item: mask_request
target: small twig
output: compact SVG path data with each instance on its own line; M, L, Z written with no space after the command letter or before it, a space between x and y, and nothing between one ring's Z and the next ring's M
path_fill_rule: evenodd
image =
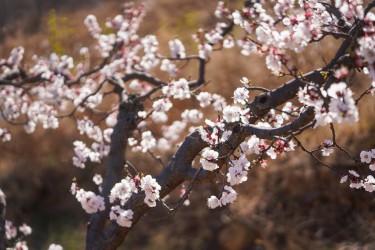
M102 88L104 84L107 80L108 79L106 79L101 82L96 90L90 94L84 97L81 102L77 105L76 105L72 111L67 114L63 115L59 115L55 117L59 118L69 117L71 116L76 112L78 108L86 102L91 96L95 96Z
M306 149L302 144L297 138L297 137L292 138L297 142L297 146L301 148L302 150L303 151L310 155L313 158L318 162L324 166L337 173L341 175L345 174L344 173L328 165L314 155L314 153Z
M126 166L125 164L126 171L132 175L133 177L137 175L139 172L137 169L130 161L126 160ZM128 169L129 166L131 168L133 173L130 173L130 171Z
M266 88L262 87L254 86L250 86L245 88L248 90L256 90L266 92L270 92L270 90Z
M160 156L155 155L152 151L148 150L147 151L152 157L153 158L160 163L160 164L164 169L166 166L164 162L163 162Z
M363 92L356 100L355 98L355 104L357 105L360 100L365 96L371 93L371 90L375 89L373 86L371 86Z
M340 149L339 150L343 152L356 163L360 163L360 160L359 160L355 158L345 149L338 144L336 140L336 135L334 126L331 122L330 124L330 129L332 133L332 139L334 146L335 146Z
M170 214L171 214L175 213L180 206L187 200L189 195L192 190L196 180L200 173L202 172L203 168L201 167L195 174L192 180L190 181L189 185L186 189L184 194L180 199L176 206L175 207L171 209Z

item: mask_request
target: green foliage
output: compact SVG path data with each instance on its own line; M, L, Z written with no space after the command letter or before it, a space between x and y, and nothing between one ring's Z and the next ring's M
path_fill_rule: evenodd
M200 26L200 17L199 13L195 12L187 12L179 18L177 20L174 24L173 22L172 30L174 30L176 34L180 34L179 37L185 44L190 42L191 43L192 42L191 38L191 34L193 34L197 31Z
M58 17L56 10L53 9L48 12L48 40L51 47L52 51L59 55L62 55L66 49L66 47L64 47L65 41L67 41L75 32L74 24L66 17Z

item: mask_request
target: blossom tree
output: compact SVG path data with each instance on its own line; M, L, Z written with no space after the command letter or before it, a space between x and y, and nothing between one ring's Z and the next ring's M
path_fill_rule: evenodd
M3 125L0 129L0 139L4 143L12 139L10 125L23 125L26 133L31 134L40 126L44 129L58 129L61 119L68 117L76 119L77 129L84 139L77 139L73 144L72 166L84 169L87 162L105 165L106 174L92 176L100 192L84 190L79 184L79 180L73 180L71 191L90 218L87 228L86 249L116 249L144 214L157 206L163 206L169 213L173 213L186 202L195 184L207 182L220 183L221 195L207 197L207 206L212 209L233 203L237 197L236 186L247 181L250 170L297 149L304 151L321 164L338 173L338 181L349 183L350 187L370 192L375 191L375 179L372 175L364 176L353 170L336 169L324 162L320 156L329 157L335 149L341 151L356 164L368 166L371 171L375 171L375 149L363 149L358 158L336 142L335 126L356 123L360 117L357 103L375 92L375 14L371 12L375 1L364 3L360 0L329 1L303 0L295 1L277 0L271 8L263 1L246 1L242 9L231 11L224 2L219 2L215 11L218 21L211 31L199 30L192 36L197 45L197 53L189 55L181 41L175 38L169 41L170 55L162 55L159 51L159 42L154 35L139 36L138 29L145 14L145 7L126 4L123 14L107 20L105 24L109 31L104 33L95 16L90 15L83 21L97 45L94 52L83 46L80 51L81 59L75 62L71 56L51 54L47 57L34 56L32 65L23 63L24 47L13 48L8 58L0 59L0 118ZM284 84L274 89L268 89L251 82L246 76L237 76L243 86L234 90L232 103L218 93L211 93L206 86L205 69L212 53L217 53L238 45L243 56L254 54L262 56L268 69L277 77L287 79ZM312 43L318 43L329 36L342 40L334 56L321 68L304 73L295 65L291 55L300 54ZM5 219L5 194L0 191L0 250L12 245L17 249L27 249L27 242L17 239L17 227ZM157 176L138 171L138 165L129 161L129 154L148 154L162 164L161 156L172 152L173 156ZM309 150L299 138L300 134L320 126L327 128L333 136ZM361 94L353 94L349 74L356 70L367 75L368 83ZM170 121L173 106L182 101L186 103L198 103L199 109L189 105L180 115L180 119ZM173 206L164 198L184 182L189 182L177 203ZM197 76L194 80L184 73L184 64L196 64ZM91 53L100 53L102 60L98 65L91 65L90 58ZM23 224L18 231L25 236L31 233L31 228ZM154 76L157 71L167 72L168 77L162 80ZM49 249L63 249L58 245L52 244Z

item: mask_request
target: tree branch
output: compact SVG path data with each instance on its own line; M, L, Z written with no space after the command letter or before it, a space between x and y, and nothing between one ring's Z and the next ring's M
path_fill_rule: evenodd
M138 72L133 72L135 73L130 73L123 76L122 80L125 82L129 81L130 80L136 79L147 82L156 86L163 86L168 84L159 79L150 75L150 74Z
M128 137L136 127L135 119L138 111L140 108L138 103L135 103L130 100L129 102L120 104L118 117L118 121L114 128L111 138L111 144L109 156L107 163L107 168L106 175L103 181L103 188L101 195L105 200L106 209L103 214L108 214L110 206L109 203L109 195L111 190L115 183L119 182L124 177L124 167L126 163L124 153L126 149ZM100 249L98 239L101 239L106 221L106 218L100 213L94 213L91 217L87 227L86 250L96 249Z
M247 125L239 128L241 133L243 133L247 136L255 135L259 138L264 139L268 139L273 140L275 137L286 136L294 132L295 132L304 127L313 121L315 112L313 107L308 107L299 117L288 124L277 128L273 128L269 129L265 128L261 128L253 125ZM236 129L235 127L233 131Z

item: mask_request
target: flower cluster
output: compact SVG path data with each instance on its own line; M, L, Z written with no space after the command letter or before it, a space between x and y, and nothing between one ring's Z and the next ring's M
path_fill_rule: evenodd
M181 41L178 39L174 39L170 41L169 42L169 46L171 53L172 57L175 58L184 58L186 57L185 48Z
M6 142L11 140L11 135L8 131L8 130L4 128L0 128L0 137L2 141L2 142Z
M138 189L134 180L138 180L135 178L126 177L126 178L121 180L120 182L115 184L111 190L109 198L110 202L113 203L117 200L119 200L121 205L123 206L129 199L133 193L137 193Z
M131 227L132 223L133 216L134 212L132 210L128 209L129 210L124 210L119 206L112 206L111 208L110 215L109 213L110 220L115 220L120 226L125 227Z
M160 193L161 187L154 178L153 178L149 175L146 176L142 178L141 177L140 185L141 189L145 192L145 196L144 201L149 207L155 207L156 205L156 199L157 201L160 197Z
M375 178L371 175L369 175L365 178L361 178L361 177L357 172L353 170L349 170L348 174L343 176L341 179L340 183L345 183L343 182L349 181L350 185L351 188L355 188L357 189L364 188L367 192L371 192L375 191ZM369 151L361 151L360 155L360 159L362 163L369 164L369 167L371 171L375 171L375 149L373 149Z
M15 239L17 236L17 227L13 225L13 224L11 221L7 220L5 222L5 236L7 240ZM23 236L27 236L31 234L32 232L32 228L26 224L24 222L23 225L19 226L18 230Z
M333 147L333 142L331 140L325 139L323 143L322 144L321 153L322 151L322 156L330 156L334 151L332 147Z
M347 87L346 83L341 82L336 84L332 84L328 90L327 93L330 98L329 108L329 112L328 114L332 122L353 124L355 122L359 120L358 110L354 100L352 91ZM327 122L331 122L328 118Z
M115 184L111 190L109 197L109 202L114 203L118 201L120 205L112 205L109 215L111 220L115 220L121 227L131 227L134 212L129 209L126 210L122 208L134 193L136 193L140 190L145 192L145 202L148 206L152 207L156 206L156 200L160 198L159 191L160 193L161 188L154 178L149 175L141 178L137 176L132 178L128 177ZM105 207L103 197L92 192L77 187L77 184L74 179L71 189L72 193L81 204L83 209L88 213L94 213L100 211L104 211ZM94 182L98 185L102 184L103 178L99 175L94 176Z
M244 105L246 104L247 100L249 97L249 92L246 88L242 87L243 88L237 88L234 92L234 103L238 103Z
M350 19L354 19L354 17L361 19L362 19L364 14L363 7L363 1L361 0L336 0L335 3L336 8L338 8L341 13L343 13L346 18L350 20Z
M318 89L314 86L309 85L300 90L298 94L299 100L303 104L315 107L315 118L316 120L315 127L320 126L318 125L324 126L330 123L347 123L351 125L357 121L358 121L359 117L358 109L353 98L353 94L351 90L347 86L345 82L331 84L331 85L326 92L324 89Z
M157 144L157 142L153 135L152 135L151 131L146 131L142 133L140 143L139 141L132 137L128 139L129 146L131 146L134 153L140 151L144 153L155 148Z
M5 239L15 244L13 249L20 250L28 250L27 242L23 240L25 237L30 235L32 232L32 228L26 224L24 223L20 226L18 228L11 221L7 220L5 220L4 229L3 227ZM0 201L5 200L5 195L0 188ZM20 235L18 233L19 231Z
M230 16L231 13L230 12L226 5L227 4L223 1L219 1L215 11L215 15L217 18L221 18Z
M172 107L173 105L171 101L167 98L163 98L155 101L152 106L153 110L152 116L151 116L153 121L157 123L164 123L168 120L168 116L166 114Z
M221 197L219 200L216 196L212 196L208 198L207 203L208 207L212 209L221 206L219 207L224 206L230 203L233 203L237 198L237 192L230 186L225 185Z
M212 171L219 168L220 167L216 164L216 160L218 159L219 154L217 151L213 150L210 148L205 148L201 156L200 163L202 164L202 168L206 170Z
M265 140L261 139L260 139L254 135L253 135L248 139L250 140L245 141L240 144L240 147L243 153L247 155L250 154L254 154L261 155L265 152L271 159L276 159L278 154L279 156L285 152L295 151L294 150L295 145L294 145L293 141L289 141L279 140L275 141L274 145L268 145Z
M91 191L86 191L83 189L78 189L75 194L76 199L81 203L82 207L86 212L90 214L95 213L99 211L103 211L105 208L104 198L102 196L98 195Z
M237 106L233 106L229 105L223 109L223 119L228 123L232 123L240 121L241 115L241 108Z
M207 107L211 104L215 111L222 111L227 105L225 99L221 96L217 94L211 94L207 92L200 92L196 97L200 104L200 107L205 108L203 107Z
M101 159L109 153L109 146L102 143L98 143L94 142L91 147L91 149L87 147L87 146L84 142L80 141L76 141L72 144L76 147L74 147L75 157L74 155L72 159L73 161L73 165L80 168L85 168L85 164L88 158L92 162L101 162Z
M229 131L225 130L225 125L224 120L220 119L219 119L214 122L208 119L205 120L206 125L204 126L199 127L198 130L201 136L201 139L206 142L212 147L216 145L220 142L224 142L229 136L228 132Z
M186 123L182 121L175 121L169 126L163 126L162 128L162 132L163 138L170 142L175 142L180 138L180 134L184 131L186 127Z
M247 176L250 165L250 163L247 159L245 155L241 155L238 159L232 160L230 161L231 165L232 166L228 169L227 178L227 182L232 186L237 185L247 180Z
M365 35L357 39L358 43L358 48L356 52L360 60L361 65L366 67L365 68L367 72L368 70L369 75L372 79L373 82L372 85L375 86L375 52L374 54L375 48L375 29L374 25L375 19L375 14L370 12L366 15L366 16L364 20L365 21L364 26L365 24L364 31Z
M266 56L266 65L274 74L278 74L282 72L282 64L286 63L285 51L287 49L299 52L303 51L309 43L322 37L324 31L328 32L336 29L335 23L337 22L336 17L329 14L322 2L314 1L299 1L297 5L290 1L278 0L273 7L274 17L263 6L263 2L254 3L238 11L232 12L232 18L234 23L244 29L246 34L243 39L238 39L237 44L242 49L241 53L246 56L255 53ZM257 41L248 38L253 35L255 30Z
M186 110L181 113L181 117L184 123L185 122L198 123L202 120L203 116L203 113L196 109L191 109L193 110Z
M370 170L375 171L375 149L370 150L372 151L361 151L360 155L360 159L362 163L370 164L369 165Z
M162 89L163 94L167 96L167 97L171 96L176 99L189 99L191 95L188 81L184 78L178 79L180 80L170 82L168 86L164 86Z
M80 168L85 168L85 164L88 158L92 162L101 162L101 159L108 155L110 147L104 142L110 142L110 137L114 129L110 128L102 131L99 126L94 125L93 121L92 121L85 117L83 120L77 119L77 127L80 133L80 134L84 134L90 139L94 140L90 149L83 141L77 141L73 142L75 155L72 160L73 160L73 165Z
M110 203L114 203L118 200L121 206L116 205L111 207L110 216L111 220L116 220L119 225L125 227L130 227L132 223L131 221L133 217L133 210L124 210L120 207L125 205L126 203L134 193L138 193L139 190L144 191L145 195L144 202L150 207L156 207L156 202L160 197L160 193L161 187L154 178L149 175L140 178L137 176L130 178L129 176L114 185L114 186L111 190L109 198Z
M172 61L168 59L163 59L161 64L160 66L160 70L163 71L168 72L169 76L172 78L176 77L178 70L178 68L176 64L172 63Z

